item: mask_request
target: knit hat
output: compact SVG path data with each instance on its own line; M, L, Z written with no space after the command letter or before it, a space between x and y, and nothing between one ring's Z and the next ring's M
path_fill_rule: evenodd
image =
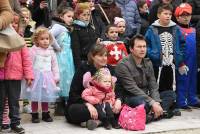
M119 17L115 17L114 20L114 25L116 25L121 22L124 22L125 24L125 20L124 19Z
M192 7L187 3L183 3L179 5L176 9L174 14L175 16L179 16L183 14L184 12L190 14L192 13Z

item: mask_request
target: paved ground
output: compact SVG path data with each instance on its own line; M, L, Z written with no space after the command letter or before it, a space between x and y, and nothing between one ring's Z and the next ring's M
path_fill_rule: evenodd
M66 123L64 117L58 116L54 117L54 122L50 123L42 122L37 124L33 124L30 122L31 118L29 114L22 114L22 125L26 130L26 134L94 134L92 133L99 134L127 134L152 134L156 133L169 134L200 134L200 109L193 109L192 112L182 111L182 116L173 117L172 119L167 119L156 122L151 123L147 125L145 131L129 131L121 129L119 130L114 129L110 130L106 130L103 128L98 128L94 131L90 131L85 128L83 128Z

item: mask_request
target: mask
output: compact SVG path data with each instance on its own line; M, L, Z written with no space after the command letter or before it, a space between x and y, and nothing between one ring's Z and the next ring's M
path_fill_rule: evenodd
M106 5L111 5L114 1L115 0L101 0L101 3L108 4Z

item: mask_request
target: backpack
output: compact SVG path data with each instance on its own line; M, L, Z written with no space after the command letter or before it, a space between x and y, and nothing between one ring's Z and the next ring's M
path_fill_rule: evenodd
M146 116L146 114L143 103L142 105L140 105L134 108L129 107L128 105L124 105L121 111L118 122L120 126L124 129L129 130L133 130L135 131L140 130L144 130L145 128Z

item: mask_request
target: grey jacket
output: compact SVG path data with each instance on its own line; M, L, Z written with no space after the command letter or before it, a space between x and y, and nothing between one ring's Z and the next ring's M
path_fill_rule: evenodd
M159 87L157 83L155 78L152 64L150 60L146 58L143 59L141 66L136 65L136 64L132 55L130 53L129 56L125 58L117 65L115 69L118 82L119 86L121 86L122 93L121 93L124 98L129 97L138 96L142 96L146 99L144 100L151 105L156 101L159 102L161 102L160 96L158 90Z

